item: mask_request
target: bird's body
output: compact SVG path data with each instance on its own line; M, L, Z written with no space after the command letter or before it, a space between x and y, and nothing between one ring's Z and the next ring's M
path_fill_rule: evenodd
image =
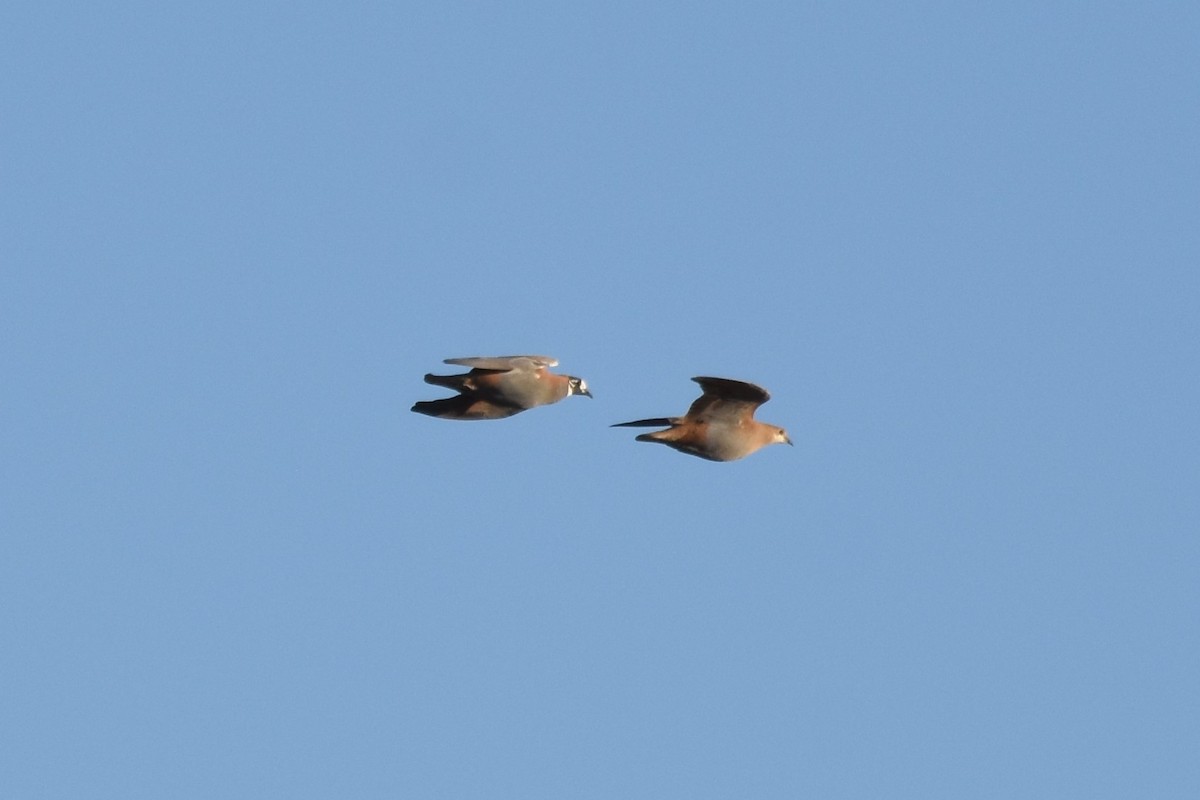
M555 403L576 393L591 397L585 381L576 377L551 373L547 369L558 364L557 359L545 356L504 356L446 359L444 363L472 368L467 374L444 376L427 374L424 379L428 383L449 388L460 394L453 397L416 403L411 411L445 419L472 420L505 418L535 407Z
M753 415L756 409L770 398L766 390L753 384L724 378L696 377L694 381L702 386L702 394L683 417L653 418L618 424L613 427L635 427L668 426L665 430L642 434L636 437L637 441L661 443L687 454L714 461L731 461L745 457L770 444L791 442L784 429L754 420Z

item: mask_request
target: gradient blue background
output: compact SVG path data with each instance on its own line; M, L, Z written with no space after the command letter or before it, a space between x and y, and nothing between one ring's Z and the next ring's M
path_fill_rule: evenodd
M10 5L0 16L2 270L0 274L0 786L9 798L1194 798L1200 796L1200 47L1200 11L1193 2L833 3L37 3ZM445 394L420 380L447 356L548 352L596 393L497 423L452 423L408 413L412 402ZM699 373L755 380L775 395L759 417L788 428L797 444L717 465L637 442L609 423L684 411Z

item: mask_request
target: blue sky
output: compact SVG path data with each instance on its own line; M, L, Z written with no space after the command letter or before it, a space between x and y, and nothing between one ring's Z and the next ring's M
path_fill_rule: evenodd
M6 8L0 26L0 366L0 637L0 782L14 798L1193 798L1200 789L1200 501L1200 324L1200 12L1190 3L826 4L48 3ZM446 357L548 352L595 393L495 423L453 423L408 413L412 402L445 394L420 380ZM750 379L773 392L759 418L787 427L797 445L718 465L638 442L612 422L682 412L695 396L694 374Z

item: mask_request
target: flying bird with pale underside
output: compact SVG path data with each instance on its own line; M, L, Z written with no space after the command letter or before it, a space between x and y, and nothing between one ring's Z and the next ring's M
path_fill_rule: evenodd
M793 444L783 428L754 420L753 415L757 408L770 399L769 393L758 385L736 380L711 377L694 377L702 389L702 394L682 417L652 418L617 424L611 427L636 427L669 426L664 430L646 433L636 437L637 441L661 443L684 453L713 461L730 461L743 458L770 444Z

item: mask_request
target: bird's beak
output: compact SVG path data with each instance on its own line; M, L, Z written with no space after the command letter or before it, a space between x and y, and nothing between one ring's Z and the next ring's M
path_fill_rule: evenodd
M785 436L785 442L790 446L794 446L794 442L788 437Z
M583 395L594 399L592 394L589 389L585 389L582 393Z

